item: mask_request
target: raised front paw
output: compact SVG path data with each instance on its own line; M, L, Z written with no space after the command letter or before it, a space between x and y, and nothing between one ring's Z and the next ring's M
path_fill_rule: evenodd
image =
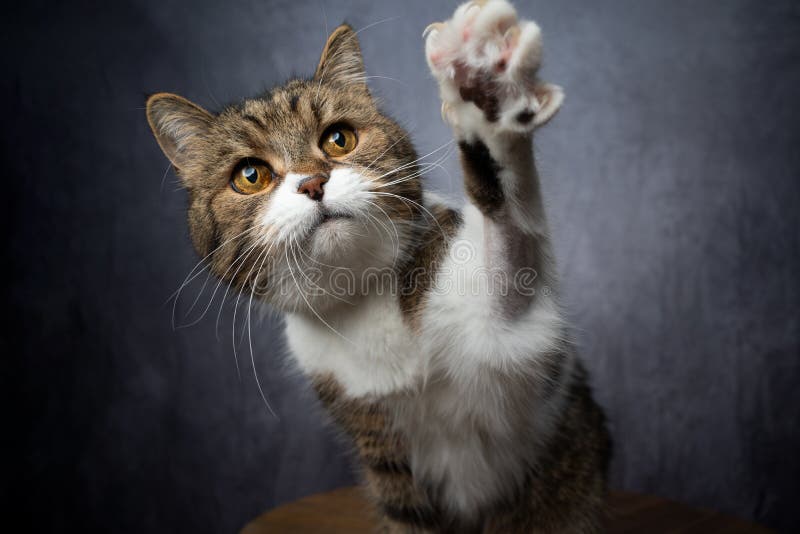
M445 22L432 24L425 30L427 62L439 82L442 101L442 116L452 125L465 133L483 130L488 126L503 131L527 132L545 123L559 110L564 94L559 87L538 81L537 74L541 61L541 31L534 21L519 21L513 6L504 0L473 0L458 7L451 19Z

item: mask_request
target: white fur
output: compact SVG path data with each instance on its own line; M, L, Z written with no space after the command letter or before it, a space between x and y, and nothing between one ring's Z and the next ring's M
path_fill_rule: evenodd
M298 186L308 175L288 173L273 194L263 212L262 223L265 227L277 229L277 239L282 242L290 237L301 238L313 228L313 224L317 219L321 207L357 217L370 209L366 196L360 194L370 190L370 182L350 168L338 168L331 171L329 180L324 186L325 194L322 202L314 201L304 194L298 193Z
M539 295L525 314L514 321L509 321L497 307L504 295L492 294L485 273L493 272L484 237L485 227L483 215L471 204L463 209L464 224L456 236L436 279L435 287L430 293L421 323L428 347L437 355L438 365L460 381L469 381L482 365L512 373L531 356L531 348L538 352L559 348L564 323L554 301L547 295Z
M405 325L395 295L371 295L365 297L352 307L344 307L335 314L326 318L326 325L316 317L310 317L306 314L288 314L286 320L286 332L289 346L301 369L307 374L318 375L332 374L343 388L348 396L359 397L393 393L413 385L419 375L421 352L420 347Z
M421 321L422 331L419 337L426 355L427 375L438 377L405 407L406 424L418 430L410 434L414 472L428 479L442 481L447 505L466 515L489 503L501 490L520 482L524 467L538 451L537 447L549 437L562 400L560 394L537 406L537 399L529 383L537 378L528 375L540 354L563 346L565 326L555 302L546 295L538 296L527 312L512 322L499 313L497 303L501 297L489 293L489 288L481 274L490 264L484 238L484 217L476 208L470 205L463 209L464 222L435 282L438 287L451 287L450 291L432 291ZM458 289L461 280L479 282ZM515 403L530 405L528 409L519 411ZM490 436L490 445L480 438Z

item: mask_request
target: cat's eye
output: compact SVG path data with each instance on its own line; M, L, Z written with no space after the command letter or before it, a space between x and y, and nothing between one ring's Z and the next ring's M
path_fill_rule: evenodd
M239 164L234 171L230 183L232 188L238 193L248 195L260 192L270 187L273 181L273 175L271 169L264 163L258 160L248 159Z
M335 157L340 157L352 152L355 148L358 142L356 134L354 130L348 126L339 124L328 128L322 137L320 147L328 156Z

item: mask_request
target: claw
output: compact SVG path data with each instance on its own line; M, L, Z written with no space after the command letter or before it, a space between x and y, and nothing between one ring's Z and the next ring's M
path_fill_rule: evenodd
M512 49L515 48L518 42L521 31L519 25L513 25L504 33L503 39L507 47Z
M428 37L427 36L432 32L441 30L439 29L444 26L444 23L440 22L436 22L429 24L424 30L422 35L423 39Z
M474 0L468 3L463 15L466 20L463 32L464 33L463 37L465 41L469 38L470 28L483 6L486 2L482 0Z
M441 109L441 115L442 119L444 122L448 122L447 116L449 110L449 106L447 102L442 102Z

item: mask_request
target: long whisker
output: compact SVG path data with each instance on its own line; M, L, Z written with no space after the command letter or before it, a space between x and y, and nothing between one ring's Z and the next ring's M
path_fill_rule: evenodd
M399 232L396 225L392 219L384 209L379 206L377 202L373 202L369 200L364 201L371 205L380 211L384 215L394 231L395 239L395 251L393 257L393 268L395 265L398 257L400 253L400 239Z
M418 165L418 170L410 175L402 176L390 182L381 185L380 187L387 187L405 181L409 179L423 174L434 168L439 168L446 172L448 172L446 168L441 165L444 162L451 156L453 152L452 149L448 149L441 157L432 162L424 162Z
M367 171L371 170L373 165L390 150L409 135L410 135L411 130L409 130L392 143L389 147L382 152L364 168Z
M244 265L247 258L245 257L231 278L231 283L227 285L225 292L221 300L219 311L218 310L215 326L215 335L219 341L219 335L218 333L222 310L232 285ZM266 249L265 255L268 256L274 246L274 242ZM255 264L259 261L261 254L256 257ZM235 322L236 308L234 308L234 326ZM250 251L247 256L249 256L255 248L254 246ZM259 245L258 241L255 245ZM238 304L238 296L237 298L237 306ZM246 277L245 281L249 279Z
M376 216L372 214L365 210L364 214L370 219L376 223L381 226L395 246L395 257L399 252L399 235L397 235L396 239L393 239L393 235L389 227L382 222ZM365 199L361 199L365 202L375 207L377 207L375 203ZM395 234L397 234L396 227L395 229ZM391 219L389 221L391 224Z
M234 240L241 237L246 233L255 229L256 228L249 228L243 232L227 240L198 261L176 291L175 291L166 299L165 303L174 298L177 298L184 287L190 283L206 269L210 266L203 263L215 253L223 247ZM195 272L202 264L203 268L195 274Z
M405 197L391 193L373 191L371 194L383 196L388 196L396 198L404 202L410 203L426 213L437 226L442 237L446 239L446 234L444 230L441 226L437 219L425 206Z
M377 25L396 20L402 18L399 16L392 16L394 17L389 17L367 25L354 32L355 36L356 35L364 31Z
M237 369L238 367L238 356L236 350L236 337L235 335L236 319L239 304L243 291L240 291L235 301L232 323L232 346L234 354L234 358L237 362ZM266 255L266 250L262 250L257 256L246 277L244 283L252 283L251 278L254 269L264 255L264 258Z
M242 266L247 259L259 243L256 241L239 254L219 278L216 285L206 306L200 316L193 321L180 326L177 328L185 328L193 326L199 323L205 316L213 304L215 297L227 275L234 266L241 261ZM238 268L237 271L234 275L233 278L238 274ZM190 314L191 308L190 310L186 315Z
M211 270L209 268L206 278L192 303L189 307L184 313L184 318L189 317L197 304L204 293L212 274ZM178 328L182 328L179 325Z
M259 275L267 258L267 254L265 253L257 271L254 282L251 285L251 292L248 304L247 323L248 340L251 363L257 387L265 405L271 414L275 417L277 416L271 407L262 388L255 363L252 339L252 330L251 326L252 322L251 318L252 314L252 304Z
M390 182L384 183L379 183L374 187L379 188L384 188L399 184L413 179L423 175L433 168L441 167L440 163L434 162L432 163L423 163L412 173L407 175L403 175L399 178L397 178ZM387 176L391 174L393 173L388 173Z
M371 179L378 180L387 176L391 174L410 167L430 156L446 148L451 145L455 141L451 140L437 148L429 153L415 159L385 173Z
M446 170L441 164L451 156L452 152L452 147L449 147L447 151L435 161L431 162L424 162L419 165L419 169L413 173L399 178L389 182L381 184L375 187L383 188L391 186L414 178L423 174L432 168L438 167L446 171ZM384 176L391 174L387 172Z
M233 241L240 238L250 232L256 230L260 226L253 226L225 241L210 252L200 260L194 266L177 290L167 298L166 302L169 302L170 299L175 298L175 302L173 303L172 318L173 329L175 325L175 306L182 290L206 269L210 266L206 264L197 274L194 274L198 267L202 265L216 252Z
M452 141L442 145L436 149L412 161L390 170L376 177L369 177L370 181L377 183L380 180L386 177L412 167L425 158L429 157L442 149L448 148L448 151L433 162L424 162L418 165L416 169L411 174L403 176L390 182L383 184L378 183L375 187L376 189L388 187L420 176L432 168L437 167L443 168L440 164L448 158L451 153L448 146L452 144ZM368 172L371 166L365 167L358 165L354 165L364 169L364 173Z
M302 253L302 248L295 238L293 238L292 256L293 256L295 264L297 267L301 275L309 282L314 286L319 289L325 294L337 299L348 304L352 304L353 303L335 294L328 291L324 288L315 282L305 273L298 260L295 251L298 250ZM331 266L330 267L335 269L335 267Z
M242 256L246 252L253 249L258 243L256 242L249 246L246 250L240 253L229 266L219 279L210 298L208 303L203 311L197 319L189 323L178 326L177 328L184 328L196 325L201 321L210 308L219 289L226 276L230 270ZM188 317L204 292L207 284L212 274L210 269L206 279L206 280L190 308L185 312L185 316Z
M232 322L233 328L232 336L233 348L233 355L237 372L237 377L241 382L241 373L235 345L235 320L238 304L238 300L234 307L234 314ZM221 313L225 303L230 285L229 283L221 301L219 310L215 324L215 336L219 342L218 327ZM245 265L247 259L254 250L256 250L255 245L242 260L241 264L236 270L232 277L232 284L242 267Z
M370 75L368 76L364 76L363 78L364 80L373 79L384 79L394 81L403 85L410 87L410 84L401 80L392 77L379 75Z
M215 324L215 335L219 340L218 329L221 313L225 302L230 291L231 286L235 283L236 278L246 264L247 260L260 244L259 242L255 242L239 256L235 262L233 262L229 269L233 267L236 263L240 264L238 266L231 276L230 281L226 286L225 292L224 292L220 302L220 308L217 314L217 318ZM228 271L226 271L222 278L226 275Z
M288 253L288 249L285 249L285 255L288 268L291 275L297 288L298 292L314 315L328 328L338 336L353 346L358 346L354 342L342 334L323 319L310 303L303 293L290 265Z
M332 269L336 269L340 267L338 266L331 265L324 262L320 261L304 251L302 247L297 239L295 239L295 243L300 254L301 258L304 257L314 263L321 266ZM367 237L364 235L354 233L352 234L357 235L360 237Z

